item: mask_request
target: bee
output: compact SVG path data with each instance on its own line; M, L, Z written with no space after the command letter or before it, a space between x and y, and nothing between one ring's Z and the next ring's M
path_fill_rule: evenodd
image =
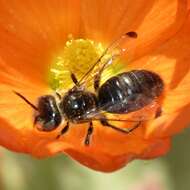
M92 66L79 81L75 75L76 74L71 73L71 78L74 84L75 85L63 95L57 94L59 101L52 95L46 95L39 97L37 106L34 105L21 94L15 91L13 92L21 98L35 110L36 110L37 114L34 119L34 125L38 124L37 130L49 132L58 128L64 119L67 123L60 132L60 134L56 137L59 138L69 130L69 124L73 123L77 124L82 123L89 123L89 125L84 143L87 147L90 143L91 136L93 133L93 121L99 120L102 125L122 133L129 134L138 127L139 127L142 121L140 120L132 127L127 130L111 124L110 121L120 121L124 122L125 120L107 118L104 112L115 114L127 114L141 109L155 101L162 93L164 88L164 84L163 81L159 75L151 71L140 69L142 70L133 70L121 73L108 79L101 86L100 84L102 73L106 67L110 65L116 57L121 54L114 54L109 60L102 64L98 71L94 74L93 79L94 92L89 92L85 86L85 83L94 69L101 61L102 57L107 54L107 52L111 51L116 47L118 47L121 42L127 38L137 38L137 33L132 31L123 35L112 43Z

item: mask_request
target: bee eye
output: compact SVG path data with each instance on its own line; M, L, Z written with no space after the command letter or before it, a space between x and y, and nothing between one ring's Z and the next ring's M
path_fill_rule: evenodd
M46 95L39 98L38 107L39 113L40 114L36 116L34 124L40 124L36 126L38 127L37 128L42 131L51 131L57 128L61 122L62 118L57 106L56 101L54 97L50 95Z
M56 128L57 128L56 122L53 120L49 121L45 123L44 122L43 129L45 131L51 131L55 129Z
M38 130L43 131L51 131L55 129L59 126L60 122L61 122L59 118L55 119L57 118L54 119L54 118L50 120L44 120L46 119L39 117L41 116L37 116L34 123L35 123L35 126Z

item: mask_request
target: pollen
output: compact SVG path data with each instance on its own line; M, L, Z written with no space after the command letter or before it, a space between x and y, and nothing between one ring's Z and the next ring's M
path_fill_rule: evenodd
M50 87L54 90L66 90L72 87L73 83L70 76L73 72L79 81L85 74L94 64L101 56L104 52L106 48L102 43L96 42L89 39L74 39L70 36L62 50L53 57L52 62L49 69L48 78ZM102 75L102 82L112 75L116 74L125 67L120 59L116 59L112 65L105 69ZM93 81L93 77L98 70L105 62L110 60L112 56L110 52L105 54L97 65L90 74L88 85L92 87Z

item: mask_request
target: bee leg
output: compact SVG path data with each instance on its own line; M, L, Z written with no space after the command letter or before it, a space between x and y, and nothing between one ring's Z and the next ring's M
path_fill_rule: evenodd
M95 75L94 80L94 88L96 92L98 91L100 82L100 74L96 74L98 75Z
M94 77L94 89L96 93L99 89L101 78L101 76L104 70L107 65L107 63L105 63L100 69L98 72Z
M132 127L133 128L128 129L128 133L132 132L134 130L139 127L142 123L140 120L139 122Z
M61 94L59 94L56 90L55 94L58 98L60 101L62 99Z
M93 125L92 121L90 121L89 126L85 140L84 144L87 146L89 146L90 142L90 138L93 132Z
M127 129L125 129L119 128L109 123L105 117L104 118L100 118L100 121L103 126L106 126L118 131L123 133L127 134L131 132L140 126L141 122L142 121L140 121L131 128Z
M155 118L157 118L161 116L162 114L162 108L163 107L159 106L156 111L155 116Z
M68 131L69 127L69 122L67 122L66 126L62 129L59 135L57 135L56 139L58 139L64 134Z
M71 78L74 84L78 86L79 84L79 83L74 73L71 72Z

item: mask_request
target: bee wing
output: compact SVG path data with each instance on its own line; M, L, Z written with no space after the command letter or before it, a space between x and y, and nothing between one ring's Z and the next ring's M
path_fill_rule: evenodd
M113 63L113 59L114 60L124 52L127 50L123 48L119 48L121 47L121 44L125 43L129 38L134 39L132 38L137 38L137 33L132 31L131 32L127 32L127 33L122 35L111 43L105 50L101 56L98 59L92 66L82 77L79 81L78 84L81 85L92 79L97 72L104 69L108 66ZM110 54L111 56L108 60L102 63L102 59L104 58L106 54ZM91 75L91 73L92 72L95 74ZM97 68L97 71L95 71L96 69L94 68ZM87 78L91 77L90 78L90 79ZM97 67L98 66L100 67Z
M107 112L106 109L110 109L114 107L114 105L118 105L117 104L117 101L113 106L111 103L103 105L88 111L87 113L83 115L83 119L84 118L88 120L99 120L103 114L106 115L107 120L111 121L126 122L134 122L145 121L149 121L154 119L160 116L161 109L159 103L156 101L153 102L146 106L141 109L137 110L133 112L119 114L111 113ZM122 103L120 102L118 102L118 103Z

